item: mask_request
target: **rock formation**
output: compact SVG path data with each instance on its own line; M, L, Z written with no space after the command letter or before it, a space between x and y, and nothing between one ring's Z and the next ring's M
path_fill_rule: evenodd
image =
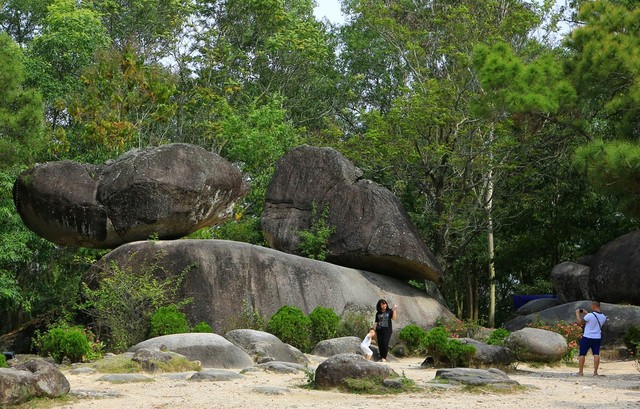
M449 318L454 315L444 306L424 293L400 280L364 271L342 267L281 252L267 248L238 242L219 240L177 240L173 241L150 241L130 243L119 247L109 253L91 268L88 277L108 269L113 261L124 271L136 272L148 271L150 263L159 269L161 274L186 272L180 295L193 297L193 302L185 308L188 318L192 324L203 321L208 322L217 334L226 332L228 324L243 314L243 299L249 308L255 309L268 320L282 305L297 306L307 315L319 306L333 309L338 315L355 311L369 313L373 322L376 300L383 298L399 305L398 319L394 324L394 336L406 325L412 323L426 328L434 326L436 320Z
M21 174L14 185L14 200L17 210L26 226L41 236L57 244L76 247L113 248L124 243L155 237L162 239L180 238L203 227L217 224L230 216L235 201L246 193L247 187L243 182L241 171L221 157L194 145L184 144L169 144L154 148L130 151L113 161L100 165L91 165L68 161L50 162L36 165Z
M425 279L437 282L442 280L441 268L409 219L399 200L389 190L361 177L363 172L334 149L305 146L294 148L277 162L275 173L267 190L262 225L270 247L288 253L300 255L300 232L311 228L316 208L315 218L321 217L323 210L328 209L327 225L335 227L335 231L328 240L328 254L326 261L339 265L365 270L401 279Z

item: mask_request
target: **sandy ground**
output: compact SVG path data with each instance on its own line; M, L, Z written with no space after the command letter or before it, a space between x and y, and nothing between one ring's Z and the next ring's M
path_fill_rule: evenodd
M259 371L245 373L241 379L226 381L189 381L154 374L152 382L117 384L98 380L103 374L74 374L67 370L63 371L70 382L72 391L87 390L122 394L122 397L81 397L62 403L56 407L72 409L91 408L153 409L238 408L323 408L331 409L354 408L419 408L440 409L485 408L489 409L510 408L536 409L540 408L587 409L607 409L640 408L640 374L635 361L601 361L600 373L605 376L592 377L592 358L589 354L584 377L575 377L576 367L566 365L533 367L520 363L515 370L509 372L509 377L523 386L507 392L494 389L477 390L434 383L435 369L420 367L421 360L417 358L405 358L379 365L389 365L399 374L413 380L421 390L417 392L388 395L358 395L339 392L335 390L324 391L304 388L308 381L307 375L301 373L293 375ZM323 358L311 356L312 366L317 366ZM275 392L265 393L263 387L277 388Z

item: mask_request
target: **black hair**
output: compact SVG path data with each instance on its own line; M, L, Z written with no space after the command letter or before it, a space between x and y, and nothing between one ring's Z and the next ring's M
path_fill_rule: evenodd
M387 304L387 310L389 310L388 306L388 302L384 299L381 299L377 302L376 307L377 312L381 312L382 311L381 306L382 303Z

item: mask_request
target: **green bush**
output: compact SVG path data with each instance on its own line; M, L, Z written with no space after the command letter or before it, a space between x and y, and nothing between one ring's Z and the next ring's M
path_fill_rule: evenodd
M460 341L456 339L448 339L444 349L444 354L447 364L451 367L459 367L461 366L466 367L470 366L472 360L477 350L473 345L468 344L464 344Z
M178 293L182 282L191 265L177 275L164 271L152 261L143 260L134 267L127 266L121 267L113 262L109 267L97 273L94 280L98 287L89 286L83 283L83 292L84 302L80 304L78 308L92 318L96 333L101 339L106 340L109 350L115 352L121 352L126 350L131 346L146 339L149 332L151 316L160 307L170 305L182 306L189 303L191 299L178 299ZM166 278L160 279L154 273L162 274ZM162 256L163 252L159 252L151 258Z
M368 331L373 325L372 321L364 313L353 311L348 311L343 314L339 327L338 336L344 337L351 336L362 338L368 333Z
M424 329L414 324L409 324L400 331L398 335L399 339L405 343L410 354L419 354L423 352L421 349L422 348L423 340L427 333Z
M330 308L318 306L308 315L311 322L311 328L312 342L314 344L323 340L335 338L338 334L341 318Z
M2 354L0 354L0 368L7 368L8 366L6 359L6 357Z
M498 328L491 332L486 344L500 346L504 346L505 339L510 335L509 331L503 328Z
M46 333L42 334L37 331L34 337L33 342L40 355L52 357L57 363L62 363L65 358L72 362L81 362L92 350L92 340L93 335L81 327L77 326L68 326L63 324L51 327Z
M277 337L282 341L291 345L299 349L303 352L310 352L311 345L310 341L311 335L311 321L299 308L285 305L278 310L270 319L267 326L267 331Z
M631 325L627 330L623 338L623 341L628 349L637 357L637 350L640 343L640 325Z
M203 321L198 323L193 327L192 332L195 333L212 333L213 331L211 326L206 322Z
M189 332L189 324L185 314L178 309L176 305L169 305L171 306L161 307L154 312L151 317L150 330L150 336L154 337L172 334L187 333Z
M326 259L328 250L327 248L330 236L336 231L336 226L328 226L327 222L329 211L329 206L324 206L321 216L318 216L315 201L312 205L311 222L311 226L309 230L304 230L300 232L300 239L299 248L303 254L309 258L322 261Z
M428 331L422 340L421 346L425 351L428 354L433 358L435 366L443 364L446 360L445 356L447 343L450 335L445 327L437 326Z

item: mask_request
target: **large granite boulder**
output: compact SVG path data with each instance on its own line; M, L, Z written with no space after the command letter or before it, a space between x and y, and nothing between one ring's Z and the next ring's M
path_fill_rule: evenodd
M289 362L303 364L308 364L309 360L301 352L295 353L293 349L288 346L274 335L266 332L249 329L237 329L229 331L225 334L225 338L248 353L257 363L263 363L273 361Z
M387 189L371 181L362 178L363 173L335 149L312 147L304 145L291 150L276 163L276 170L267 190L262 218L262 226L270 247L289 253L300 255L300 231L309 230L313 222L313 208L317 209L314 217L320 217L324 209L328 209L326 223L336 229L329 239L327 261L335 264L369 271L402 279L425 279L440 283L443 276L440 266L412 224L398 199Z
M151 268L156 268L159 274L185 274L180 295L192 297L194 302L184 308L192 325L202 321L208 322L216 333L225 333L236 318L241 317L246 307L257 310L267 320L283 305L297 306L307 315L319 306L332 309L338 314L367 311L374 320L375 304L379 298L384 298L399 305L398 319L394 323L394 339L403 327L411 323L427 328L434 326L438 319L444 320L454 316L442 303L401 280L364 271L352 269L289 254L267 248L239 242L219 240L194 240L184 239L171 241L148 241L125 244L108 253L89 270L87 276L97 276L99 272L109 271L111 263L115 263L124 271L147 271Z
M618 305L606 303L601 303L601 310L607 317L607 321L603 327L602 342L603 346L616 346L623 345L623 339L629 327L640 323L640 307L627 305ZM527 315L519 316L508 321L503 326L510 331L515 331L527 327L531 322L538 321L551 325L560 321L564 321L570 323L576 323L575 310L580 308L591 311L591 301L587 300L583 300L564 304Z
M0 368L0 407L22 403L37 397L42 397L57 398L69 392L70 388L70 384L64 375L52 364L42 359L34 359L16 365L10 368Z
M361 355L345 353L329 357L318 366L315 372L315 383L320 388L329 388L333 387L346 386L346 379L365 379L382 381L388 378L399 378L398 374L386 365L365 360Z
M523 361L548 362L556 362L566 355L568 348L567 340L561 335L552 331L536 328L524 328L513 332L505 339L505 347L513 351L518 360Z
M252 358L243 350L223 337L219 335L211 333L186 333L182 334L174 334L155 337L141 342L129 348L129 352L137 352L143 349L153 350L156 349L173 352L182 355L192 361L200 361L203 367L212 368L242 368L249 367L254 365Z
M640 266L640 229L617 238L602 246L594 255L589 262L589 288L590 298L609 303L640 305Z
M496 366L505 367L511 365L516 359L515 353L508 348L502 346L490 345L480 341L469 338L460 338L457 340L466 345L471 345L475 347L476 351L473 361L475 364L485 366Z
M180 238L203 227L215 225L229 217L236 200L248 191L240 170L220 156L195 145L183 144L169 144L154 148L131 151L103 165L91 165L69 161L51 162L35 165L21 174L14 184L14 200L17 210L26 226L41 236L57 244L76 247L113 248L124 243L146 239L152 236L162 239Z
M563 303L595 298L590 295L589 288L589 283L590 267L582 264L570 262L563 262L553 267L551 274L551 279L553 286L555 292Z

